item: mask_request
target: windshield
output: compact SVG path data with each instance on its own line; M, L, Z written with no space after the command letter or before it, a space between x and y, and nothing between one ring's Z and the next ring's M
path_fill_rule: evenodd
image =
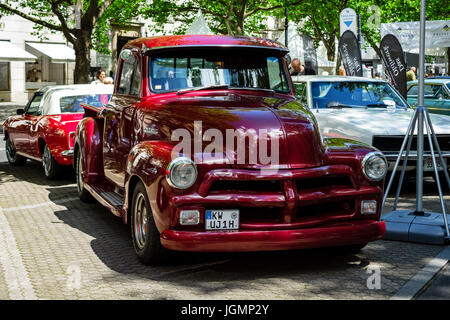
M394 90L387 83L369 82L355 82L348 81L344 82L311 82L312 100L312 108L319 108L342 107L356 107L379 108L397 107L404 108L409 108L406 104Z
M101 107L105 104L107 104L111 95L109 94L95 94L91 95L87 95L67 96L60 98L60 105L61 113L77 113L84 112L84 108L80 106L80 103L85 103L95 107Z
M33 97L29 104L27 111L27 114L33 115L34 114L38 114L40 110L40 107L41 101L43 97L43 93L41 92L36 92Z
M290 90L281 60L273 51L259 50L227 49L220 48L216 49L205 49L169 51L152 57L150 65L150 88L152 92L160 93L198 88L242 88L255 90L259 89L272 90L276 92L289 93Z

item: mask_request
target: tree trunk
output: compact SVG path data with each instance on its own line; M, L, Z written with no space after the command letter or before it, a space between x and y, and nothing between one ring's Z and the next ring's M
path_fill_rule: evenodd
M341 65L341 56L338 50L337 59L335 70L335 74L338 75L339 75L339 69Z
M335 39L333 38L334 39L330 39L326 42L324 42L324 44L327 50L327 57L328 61L334 61L335 59L335 49L336 51L335 44Z
M90 54L91 32L86 32L84 29L76 40L74 44L75 56L75 60L74 83L77 84L85 84L91 82L90 71L90 65L91 61Z

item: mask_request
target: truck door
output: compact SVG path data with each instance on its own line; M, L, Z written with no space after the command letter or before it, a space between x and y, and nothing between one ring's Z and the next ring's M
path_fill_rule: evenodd
M127 157L134 143L133 120L136 106L140 101L140 67L139 60L136 54L127 49L124 49L130 51L130 55L126 59L121 58L119 62L119 72L117 76L116 92L112 97L110 103L106 105L103 141L103 152L104 170L105 176L117 186L124 187L125 183L125 176Z

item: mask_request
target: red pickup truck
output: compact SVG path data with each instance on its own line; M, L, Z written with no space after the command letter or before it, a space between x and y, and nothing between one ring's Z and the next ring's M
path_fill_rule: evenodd
M131 235L137 256L145 265L163 262L172 251L200 251L207 252L281 250L333 246L356 249L382 237L385 231L384 222L379 221L384 179L387 167L384 155L366 144L344 139L323 139L319 132L316 120L308 108L296 100L287 65L287 49L272 40L248 37L192 35L144 38L130 41L121 52L114 92L109 103L102 108L85 105L85 117L78 125L75 139L74 158L79 196L84 202L94 198L131 226Z

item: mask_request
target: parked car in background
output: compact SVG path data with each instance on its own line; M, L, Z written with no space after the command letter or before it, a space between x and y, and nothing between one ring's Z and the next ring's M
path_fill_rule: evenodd
M442 114L450 116L450 77L433 77L429 78L425 78L424 83L424 105L428 109L430 113L435 113ZM413 108L417 106L418 100L418 80L407 82L407 98L408 102Z
M6 154L8 162L15 166L24 165L27 159L39 161L43 164L45 176L49 179L56 179L64 167L72 165L73 150L76 126L84 114L84 110L79 103L88 103L100 107L108 102L113 90L113 85L94 85L47 86L36 92L30 100L24 109L17 109L17 115L9 117L3 124L6 143Z
M382 80L369 79L360 77L334 76L298 76L292 77L296 90L296 95L301 102L308 105L319 123L320 130L324 137L331 138L345 138L357 140L373 146L383 152L389 162L391 171L397 158L414 111L395 89L388 83ZM448 161L450 157L450 116L430 114L431 119L443 154L447 161L446 166L450 168ZM431 173L433 171L431 155L427 138L425 139L424 170ZM406 170L414 170L417 159L416 148L416 138L414 138ZM438 161L439 170L443 170Z
M86 105L86 117L78 124L75 145L75 164L79 197L86 202L91 196L131 226L131 235L136 254L144 264L161 263L169 250L188 251L264 251L337 246L358 249L384 235L386 225L379 220L384 177L386 173L386 159L376 149L361 143L345 139L322 140L311 111L297 102L287 68L286 48L270 40L247 37L193 35L144 38L129 42L120 54L115 92L105 110ZM249 161L256 150L249 144L262 146L269 139L274 162ZM187 145L179 150L180 133ZM253 134L262 130L269 135L262 138ZM213 138L216 147L209 146Z

